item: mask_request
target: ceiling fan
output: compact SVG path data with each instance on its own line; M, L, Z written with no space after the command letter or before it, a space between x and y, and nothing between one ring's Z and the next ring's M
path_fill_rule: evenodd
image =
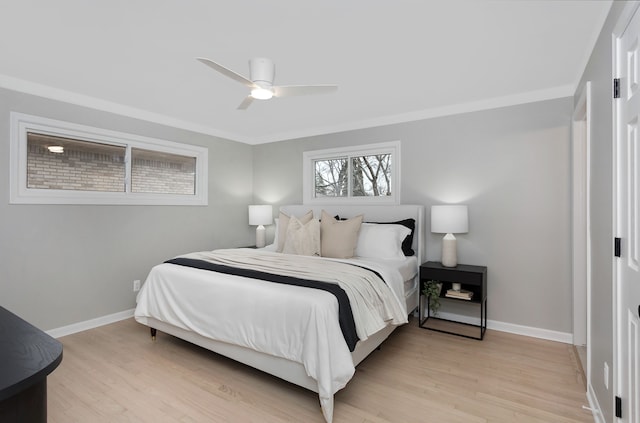
M249 61L250 75L249 79L209 59L198 57L197 60L230 78L241 83L251 89L250 93L240 104L236 109L245 110L250 106L254 99L265 100L282 97L329 93L337 90L337 85L283 85L279 86L273 85L275 73L275 66L272 60L265 58L254 58Z

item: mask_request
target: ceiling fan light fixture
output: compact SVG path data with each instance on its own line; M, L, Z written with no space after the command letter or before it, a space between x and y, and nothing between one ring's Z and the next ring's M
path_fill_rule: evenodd
M267 100L272 98L274 94L272 89L259 87L257 88L252 89L251 93L251 97L255 99L262 100Z
M246 96L237 108L239 110L246 110L252 103L254 99L261 100L268 100L275 97L280 98L285 97L328 93L337 91L337 85L274 85L275 70L275 66L272 60L265 58L254 58L249 61L250 75L250 79L209 59L198 57L197 60L210 67L214 70L250 89L250 94Z

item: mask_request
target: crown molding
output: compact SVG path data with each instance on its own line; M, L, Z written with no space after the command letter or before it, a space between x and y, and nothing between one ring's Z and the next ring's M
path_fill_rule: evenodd
M377 118L348 123L340 125L321 127L300 131L284 132L254 139L252 144L260 144L328 134L391 125L447 116L493 109L567 97L573 97L576 85L570 84L557 87L505 96L486 99L478 101L451 105L395 115L382 116Z
M260 137L252 137L240 134L228 132L191 122L106 100L0 74L0 87L11 90L129 117L176 128L252 145L262 144L295 139L377 127L492 109L573 96L575 91L574 84L527 92L506 96L491 98L473 102L463 103L431 108L413 112L384 116L337 125L330 125L297 131L289 131L272 134Z
M7 89L45 98L112 113L132 118L194 132L234 141L251 144L251 140L244 136L219 130L206 126L168 116L106 100L25 80L0 74L0 87Z

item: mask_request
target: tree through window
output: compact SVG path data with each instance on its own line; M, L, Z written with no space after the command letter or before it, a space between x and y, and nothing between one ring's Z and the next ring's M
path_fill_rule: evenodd
M377 154L379 155L363 156L352 158L353 180L353 196L387 196L391 195L391 154Z
M348 194L348 158L341 158L339 159L319 160L315 161L315 193L316 197L346 197Z

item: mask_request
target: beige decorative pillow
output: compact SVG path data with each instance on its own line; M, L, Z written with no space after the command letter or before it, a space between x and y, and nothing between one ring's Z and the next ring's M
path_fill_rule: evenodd
M287 231L285 243L282 252L286 254L293 254L311 256L320 256L320 223L317 219L313 219L304 224L293 215L290 219Z
M320 226L321 230L321 254L323 257L342 258L350 258L354 256L358 240L358 236L363 219L363 214L347 220L339 221L334 218L322 209Z
M282 212L279 213L278 231L277 240L278 238L277 252L282 252L283 250L290 218L291 217ZM297 219L303 224L307 223L313 219L313 211L310 209L307 213Z

